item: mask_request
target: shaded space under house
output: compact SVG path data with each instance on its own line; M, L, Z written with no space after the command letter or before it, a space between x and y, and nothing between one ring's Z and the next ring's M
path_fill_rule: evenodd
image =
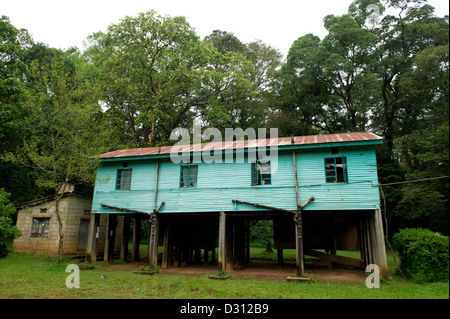
M202 263L215 264L220 271L238 271L250 263L250 226L252 220L264 219L273 221L274 247L277 251L278 264L283 265L283 250L295 248L296 256L295 268L298 276L303 276L305 255L327 263L361 269L370 264L378 264L382 278L388 277L383 227L381 215L375 146L382 143L382 138L372 133L344 133L324 135L209 143L189 145L119 150L100 155L101 165L98 169L92 205L87 252L88 261L95 262L100 238L96 237L96 230L101 223L100 218L105 215L105 261L113 261L112 247L120 241L122 260L128 260L128 242L132 241L131 260L138 260L141 223L149 223L149 239L148 257L150 265L159 265L164 269ZM350 258L337 255L337 250L360 250L360 258ZM119 231L123 236L119 239L115 236ZM118 218L124 219L118 228Z

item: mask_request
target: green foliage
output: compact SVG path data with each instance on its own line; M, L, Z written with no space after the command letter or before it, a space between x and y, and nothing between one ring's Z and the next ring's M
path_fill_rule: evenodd
M408 276L418 281L432 282L435 281L448 281L449 275L449 238L438 233L433 232L426 229L416 228L406 228L401 230L393 236L393 244L398 251L400 256L401 262L400 266L403 272Z
M17 237L21 236L21 232L19 230L14 224L12 218L16 213L16 211L12 203L9 202L9 198L10 194L6 192L3 188L0 188L0 258L5 257L8 253L8 249L6 245L7 242Z
M205 117L209 125L215 125L223 118L227 119L228 115L220 101L228 97L232 88L242 93L249 91L250 87L246 75L251 65L242 55L231 52L222 55L211 43L201 41L184 17L159 16L155 11L149 11L134 17L127 17L117 24L111 25L105 33L97 33L90 37L90 45L86 53L97 67L102 93L101 98L105 105L106 110L126 145L142 146L168 144L171 131L180 126L191 129L195 117L200 116Z
M448 217L449 182L447 177L443 179L434 180L418 183L413 183L404 185L400 188L401 196L393 213L401 217L406 227L419 227L422 225L427 225L426 227L448 236L449 215ZM441 126L434 130L427 129L414 131L396 140L396 144L400 151L399 156L406 172L406 180L416 180L434 177L447 176L449 169L449 129L448 124Z
M252 246L261 248L266 247L267 243L271 243L273 247L273 221L269 220L256 220L250 222L250 238Z
M55 259L44 255L21 254L13 252L6 258L0 258L0 298L44 299L184 299L188 298L213 299L373 299L449 299L449 282L442 282L418 284L412 281L407 282L395 275L389 282L381 282L381 289L367 289L364 281L355 282L351 281L329 280L313 276L311 284L294 284L286 280L286 275L276 276L247 275L237 271L226 282L207 278L216 270L203 274L183 274L164 271L147 279L132 273L140 267L133 270L127 265L110 265L98 260L95 268L88 271L80 270L80 289L67 289L65 282L69 273L65 272L66 266L74 262L73 260L55 263ZM273 253L272 265L276 263L276 253ZM175 312L180 313L178 307Z

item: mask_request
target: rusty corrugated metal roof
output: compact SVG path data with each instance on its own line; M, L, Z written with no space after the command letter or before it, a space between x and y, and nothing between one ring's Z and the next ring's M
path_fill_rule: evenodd
M288 137L249 140L243 141L234 141L212 142L204 143L200 144L182 145L129 149L118 150L102 154L97 158L102 159L106 159L128 157L136 157L160 155L182 152L195 152L215 150L227 150L271 146L275 146L280 147L287 146L319 144L354 142L376 141L383 139L379 136L369 132L355 132L351 133L346 133L319 135Z

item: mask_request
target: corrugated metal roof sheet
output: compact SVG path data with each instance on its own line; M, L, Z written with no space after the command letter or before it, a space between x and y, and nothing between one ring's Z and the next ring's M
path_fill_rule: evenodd
M346 133L319 135L288 137L237 141L210 142L201 144L181 145L128 149L118 150L102 154L97 158L102 159L150 156L182 152L195 152L215 150L227 150L249 148L271 146L275 146L279 147L288 146L316 144L322 144L348 142L354 142L375 141L383 139L379 136L369 132L353 132L351 133Z

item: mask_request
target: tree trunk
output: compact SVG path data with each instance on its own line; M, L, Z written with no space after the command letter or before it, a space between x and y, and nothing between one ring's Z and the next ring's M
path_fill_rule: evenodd
M58 193L55 198L55 213L57 217L58 225L59 236L58 241L58 251L57 262L62 262L63 250L64 233L63 230L63 222L61 214L59 207L60 201L62 197Z

